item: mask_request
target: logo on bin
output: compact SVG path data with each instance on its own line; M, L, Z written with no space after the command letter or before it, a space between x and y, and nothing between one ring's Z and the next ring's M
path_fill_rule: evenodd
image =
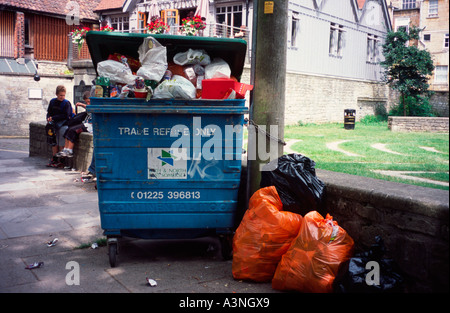
M168 148L148 148L148 179L187 179L187 149L185 148L172 149Z
M161 151L161 156L158 157L158 159L160 159L162 161L161 166L168 164L172 166L174 165L174 159L172 155L168 152L164 150Z

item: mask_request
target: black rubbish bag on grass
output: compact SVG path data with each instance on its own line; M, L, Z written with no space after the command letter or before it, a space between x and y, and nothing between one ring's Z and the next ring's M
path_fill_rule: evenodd
M375 236L375 242L368 251L357 254L349 260L348 269L340 278L336 280L335 291L343 293L400 293L404 292L404 275L396 264L393 259L383 258L385 251L384 242L380 236Z
M317 178L315 171L315 162L309 158L300 154L292 154L284 155L270 162L264 166L261 175L260 188L271 186L275 186L282 202L283 206L283 210L300 214L303 216L311 211L316 211L324 216L324 205L325 201L324 197L325 189L325 185L321 180Z

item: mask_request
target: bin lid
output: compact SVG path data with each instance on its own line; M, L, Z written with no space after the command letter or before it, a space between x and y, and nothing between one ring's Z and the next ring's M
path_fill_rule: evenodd
M118 53L139 59L138 48L142 44L145 37L151 36L154 38L167 49L167 58L168 62L172 61L175 54L187 51L189 48L194 49L202 49L206 51L212 60L215 57L219 57L226 61L229 65L231 70L231 75L240 80L243 70L247 45L246 41L241 39L206 37L150 34L93 31L89 31L86 35L86 40L93 63L94 67L97 73L97 64L102 61L107 60L109 55L114 53Z

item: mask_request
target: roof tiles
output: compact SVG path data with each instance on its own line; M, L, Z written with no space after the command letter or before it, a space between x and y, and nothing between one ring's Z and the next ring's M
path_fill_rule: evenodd
M71 6L67 6L67 3L71 0L0 0L0 6L4 6L19 9L52 14L59 15L65 15L73 11L75 9ZM98 20L98 14L94 13L93 11L98 5L101 0L78 0L75 2L79 4L80 15L80 19L85 19Z

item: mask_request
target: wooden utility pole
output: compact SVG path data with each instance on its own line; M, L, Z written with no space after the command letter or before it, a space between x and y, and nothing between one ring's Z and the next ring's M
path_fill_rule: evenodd
M254 128L249 127L248 172L248 182L247 189L249 198L259 187L261 176L261 166L270 161L267 155L261 155L262 145L265 145L266 151L271 154L271 159L277 158L283 154L284 120L287 40L288 18L288 0L276 0L272 1L254 0L254 10L252 42L252 68L251 79L254 89L251 99L251 105L249 114L251 127L252 122L257 125L264 127L270 136L266 136L260 127L256 127L256 133L252 135L250 131ZM251 153L252 147L256 150ZM271 146L276 148L271 151Z

